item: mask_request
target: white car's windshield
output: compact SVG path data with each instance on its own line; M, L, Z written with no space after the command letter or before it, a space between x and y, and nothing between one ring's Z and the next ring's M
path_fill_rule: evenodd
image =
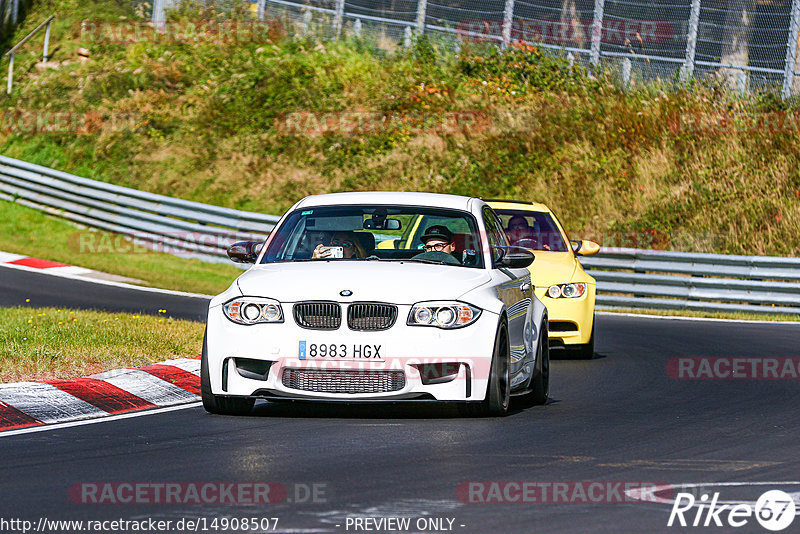
M483 269L481 240L474 217L469 212L428 207L355 205L301 208L291 213L272 235L261 263L328 260L397 261L428 262Z

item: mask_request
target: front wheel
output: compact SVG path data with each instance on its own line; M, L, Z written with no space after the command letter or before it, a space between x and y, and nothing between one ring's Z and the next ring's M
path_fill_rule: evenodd
M207 349L206 335L204 334L203 348L201 358L201 396L204 409L210 413L224 415L247 415L252 410L255 400L250 398L239 398L214 395L211 390Z
M486 395L484 401L477 403L471 402L460 405L461 413L468 416L503 416L507 414L510 403L510 386L509 365L510 355L507 325L504 318L498 327L495 342Z
M593 358L594 354L595 322L593 317L592 327L589 342L585 344L579 345L574 349L576 358L578 359L589 360Z

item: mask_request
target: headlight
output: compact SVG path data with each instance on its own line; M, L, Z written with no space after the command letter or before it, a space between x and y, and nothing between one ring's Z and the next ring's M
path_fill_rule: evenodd
M223 312L228 319L237 324L248 325L263 323L282 323L284 319L281 306L279 302L272 299L257 297L239 297L230 301L222 306Z
M550 286L545 294L551 298L575 298L580 297L586 292L586 284L581 282L577 283L561 284Z
M447 329L452 329L466 326L474 322L479 316L481 312L479 308L460 302L422 302L414 305L411 310L408 317L407 324L413 326L429 326Z

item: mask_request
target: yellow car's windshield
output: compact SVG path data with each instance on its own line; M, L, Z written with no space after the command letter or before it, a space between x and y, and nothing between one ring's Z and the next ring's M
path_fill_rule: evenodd
M507 236L511 245L520 246L535 250L559 252L566 252L570 250L552 216L546 212L537 212L525 210L501 209L493 209L500 218Z

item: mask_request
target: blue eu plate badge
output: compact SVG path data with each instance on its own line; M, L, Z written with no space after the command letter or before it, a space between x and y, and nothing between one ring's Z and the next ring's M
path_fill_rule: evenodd
M300 360L305 360L306 358L306 341L304 340L300 340L299 343L298 356Z

